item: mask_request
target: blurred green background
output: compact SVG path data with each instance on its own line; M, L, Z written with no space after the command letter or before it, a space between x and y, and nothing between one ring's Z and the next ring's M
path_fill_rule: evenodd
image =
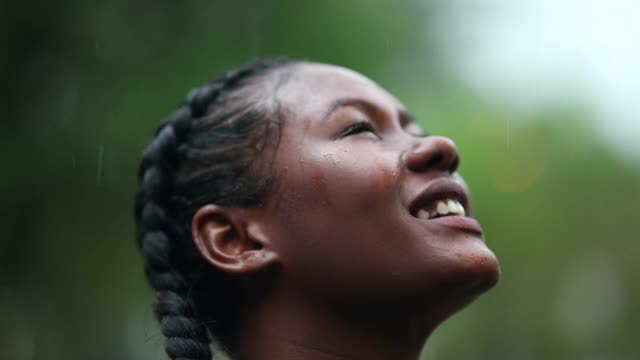
M562 35L563 27L547 28L544 18L527 17L530 28L522 28L518 13L500 10L500 1L292 1L82 1L66 0L57 2L3 2L0 6L0 69L2 76L2 130L0 134L0 158L4 164L0 184L3 200L0 221L0 359L164 359L161 336L149 307L153 297L144 279L133 235L132 208L136 169L142 150L159 120L172 111L190 88L204 83L226 69L256 58L280 54L350 67L370 77L395 94L416 114L427 132L449 136L457 142L463 158L461 170L473 190L477 214L486 231L487 242L500 259L503 273L500 285L441 326L426 344L424 359L637 359L640 328L639 242L640 172L638 141L616 142L616 138L640 139L640 119L626 113L626 122L618 121L615 114L604 120L590 100L569 94L585 87L565 74L596 57L580 52L574 59L548 55L560 75L547 76L566 80L560 95L554 82L542 81L528 64L545 55L545 39ZM473 29L487 29L476 17L488 13L495 33L513 35L518 47L490 47L500 40ZM555 18L570 24L580 13L579 8ZM505 81L521 86L512 91L492 91ZM489 48L493 57L511 62L481 63ZM534 25L538 20L549 37L537 38ZM541 13L556 14L557 7L548 4ZM617 124L617 134L606 131ZM553 101L539 100L550 93Z

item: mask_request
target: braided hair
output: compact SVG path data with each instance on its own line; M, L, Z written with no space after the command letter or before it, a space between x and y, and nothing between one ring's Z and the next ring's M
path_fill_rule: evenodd
M231 282L220 271L216 271L199 255L191 235L191 219L200 206L213 203L225 206L251 206L259 203L271 184L271 177L253 161L262 153L272 136L272 128L282 125L283 111L273 95L266 91L265 80L273 70L289 66L294 63L282 57L255 62L227 72L207 85L192 90L176 111L161 123L152 141L144 151L138 175L138 189L135 199L135 214L138 244L143 257L145 274L156 295L154 310L166 338L165 349L171 359L212 359L210 340L212 335L224 344L234 312L226 310L218 315L214 310L231 302L224 299ZM211 288L212 281L225 292L216 294ZM278 82L282 82L285 76L280 74Z

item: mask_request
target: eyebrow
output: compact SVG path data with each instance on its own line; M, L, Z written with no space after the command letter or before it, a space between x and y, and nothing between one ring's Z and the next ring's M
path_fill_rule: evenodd
M370 101L361 98L347 97L345 98L340 98L332 101L327 111L321 120L324 121L336 110L342 107L351 106L358 108L369 114L381 113L382 109ZM414 124L418 124L416 118L411 113L404 109L398 109L397 112L402 126L413 123Z

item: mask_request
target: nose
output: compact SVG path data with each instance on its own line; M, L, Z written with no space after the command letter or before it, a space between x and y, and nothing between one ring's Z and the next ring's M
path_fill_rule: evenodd
M417 172L424 172L437 170L451 174L457 170L459 163L459 156L458 151L453 141L449 138L438 136L430 136L419 140L405 155L405 159L406 167L412 171Z

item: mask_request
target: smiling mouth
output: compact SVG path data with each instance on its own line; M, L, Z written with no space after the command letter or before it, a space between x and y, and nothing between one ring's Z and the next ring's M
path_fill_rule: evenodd
M424 220L448 216L466 216L466 211L464 207L458 200L449 198L433 202L428 206L423 207L419 208L414 216L420 219Z
M428 187L415 197L409 206L409 212L414 217L425 220L449 216L460 216L465 217L470 214L469 203L469 198L466 191L461 185L449 178L439 178L430 183Z
M452 179L443 177L432 181L427 188L422 191L419 195L415 197L409 206L410 213L413 217L423 221L473 233L482 236L483 231L480 225L470 214L470 206L469 197L464 187Z

